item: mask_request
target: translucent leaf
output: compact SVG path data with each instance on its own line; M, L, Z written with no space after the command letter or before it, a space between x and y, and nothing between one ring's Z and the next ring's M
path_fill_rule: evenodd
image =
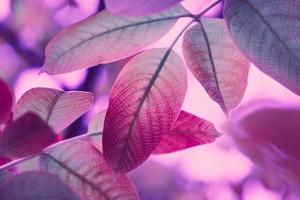
M177 118L180 112L187 88L187 79L184 65L180 57L175 52L171 51L169 57L167 57L168 49L151 49L140 54L130 60L122 70L116 80L111 91L107 113L105 118L103 136L103 149L105 158L113 169L117 172L127 172L135 168L146 160L159 143L161 139L161 136L168 133L172 124Z
M14 109L14 119L16 119L28 111L36 113L38 115L44 120L54 129L55 133L59 133L61 131L73 122L88 110L92 106L93 102L93 94L89 92L85 92L77 91L66 92L59 90L47 88L33 88L25 93L20 99Z
M157 147L154 152L156 154L170 153L196 146L213 142L217 137L221 135L215 128L213 124L203 119L197 117L185 111L181 111L179 115L177 120L173 123L172 128L168 134L163 135L160 143Z
M232 36L237 45L244 54L261 70L298 95L300 94L300 36L300 5L299 0L243 0L225 0L224 11L224 16Z
M100 112L95 115L91 120L88 125L88 134L98 133L103 132L104 122L105 117L107 110L104 110Z
M161 1L153 0L106 0L105 2L106 8L107 8L109 12L114 13L119 15L130 16L137 16L146 15L162 11L170 7L175 5L181 1L182 0L165 0Z
M34 171L30 172L26 172L15 176L6 180L0 187L0 199L3 200L46 200L51 200L55 199L58 200L80 200L80 198L67 186L56 176L43 172Z
M12 95L10 90L8 87L5 82L0 79L0 124L3 123L5 123L9 117L10 116L12 107L13 101Z
M40 152L44 148L56 141L55 135L51 129L40 117L33 113L26 113L8 126L6 128L0 136L0 155L6 157L13 159L15 158L19 158Z
M107 165L101 152L86 141L78 140L73 142L67 143L59 146L47 153L42 154L40 158L41 169L56 174L75 191L77 191L81 198L87 200L124 200L135 200L139 198L134 187L126 175L122 175L114 176L113 171Z
M218 103L224 112L226 113L231 109L238 105L244 95L247 85L247 81L250 63L239 51L233 42L226 27L225 21L220 19L202 19L199 24L189 29L184 35L183 48L184 56L186 63L193 73L203 86L211 98Z
M42 70L52 74L64 73L69 72L87 67L91 67L101 63L108 63L122 59L133 55L139 52L145 47L158 39L168 31L175 23L180 15L188 15L187 11L181 6L179 6L158 14L142 17L124 17L116 16L105 11L103 11L84 20L67 28L54 37L54 38L48 45L46 49L46 59Z

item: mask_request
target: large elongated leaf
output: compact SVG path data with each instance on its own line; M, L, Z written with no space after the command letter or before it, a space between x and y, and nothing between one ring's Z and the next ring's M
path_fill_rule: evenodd
M18 102L14 109L14 119L18 118L28 111L33 112L40 116L44 120L54 129L55 133L59 133L61 131L73 122L89 109L93 103L93 94L88 92L80 92L74 91L70 92L66 92L54 89L46 88L35 88L26 92L21 98Z
M154 152L156 154L170 153L196 146L213 142L217 137L221 135L215 128L213 124L206 120L197 117L185 111L181 111L176 121L173 123L172 128L168 134L163 135L160 143L157 147Z
M0 78L0 124L6 122L6 121L9 117L11 113L12 106L13 100L12 95L9 88L8 87L5 82L3 82Z
M178 6L174 8L158 14L142 17L126 17L116 16L105 11L101 12L67 28L57 35L48 45L46 49L46 59L42 70L52 74L63 73L80 69L86 67L90 67L102 63L107 63L122 59L133 55L139 52L145 47L158 39L172 27L178 18L178 16L186 15L187 11L182 6Z
M189 29L184 35L183 50L185 59L187 64L197 79L198 79L212 99L218 103L224 112L226 112L238 105L243 97L247 84L247 80L250 64L244 56L239 51L233 42L226 28L225 21L220 19L204 19L199 22L199 24Z
M38 172L32 171L34 172L26 172L15 176L9 179L2 184L0 188L0 199L3 200L35 200L33 199L40 200L80 200L80 198L67 186L56 176L45 172Z
M103 148L105 158L115 171L120 172L128 172L144 162L160 142L161 136L168 133L172 124L176 119L181 109L187 87L187 80L186 73L183 62L175 52L171 51L169 57L166 58L167 49L154 49L144 52L138 55L128 62L119 75L113 86L110 97L108 110L105 118L103 136Z
M41 155L40 161L42 170L44 170L56 174L75 191L77 191L81 198L87 200L135 200L139 198L134 187L126 176L127 175L122 175L114 176L113 171L107 165L101 152L91 145L89 142L77 140L73 142L64 144L59 146L47 153Z
M273 78L298 95L300 94L300 31L300 4L299 0L262 0L225 0L224 13L225 18L232 36L237 45L241 50L249 59L252 62L265 73L269 75Z
M182 0L165 0L161 1L153 0L105 0L105 4L107 9L112 13L119 14L117 15L132 16L137 16L146 15L162 11L180 2Z
M40 117L33 113L27 113L14 122L8 126L0 136L0 155L3 156L14 159L14 158L18 158L30 155L36 153L40 152L42 149L56 141L55 135L51 129Z

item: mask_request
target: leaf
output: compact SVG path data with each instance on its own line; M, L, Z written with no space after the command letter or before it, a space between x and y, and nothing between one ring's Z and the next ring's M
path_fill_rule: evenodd
M300 31L300 11L300 4L298 0L262 0L226 0L224 7L224 15L231 34L238 47L248 58L252 62L261 70L298 95L300 94L300 38L299 39Z
M33 172L28 172L22 173L11 178L4 182L4 183L0 188L0 199L3 200L35 200L33 199L40 200L54 200L52 199L61 200L80 200L80 198L56 176L45 172L31 171Z
M134 200L139 199L134 187L126 175L120 175L115 177L112 170L107 165L101 152L91 145L88 141L77 140L76 141L58 146L54 149L47 153L42 154L40 158L41 169L56 174L75 191L77 191L81 198L87 200L100 200L104 199L115 200L119 200L123 199L130 200Z
M181 111L176 121L173 123L172 128L168 134L163 135L161 141L153 153L157 154L170 153L196 146L213 142L218 137L221 135L215 128L213 124L203 119L197 117L185 111Z
M51 129L40 117L33 113L26 113L18 119L6 127L6 128L0 136L0 155L12 159L19 158L37 153L38 153L43 149L56 141L55 135Z
M194 75L203 86L211 98L218 103L224 112L226 113L231 109L238 105L244 95L247 85L247 80L250 63L239 51L233 42L227 30L224 20L218 19L202 19L199 24L189 29L184 35L183 48L184 57L188 66Z
M167 134L171 128L171 124L176 120L181 109L187 88L187 77L184 65L180 57L175 52L164 49L151 49L140 54L130 60L122 70L116 80L111 91L107 113L105 118L103 136L103 149L105 158L114 171L123 173L132 170L145 161L159 143L162 135Z
M116 16L105 11L103 11L84 20L67 28L54 37L47 46L46 51L46 59L42 71L45 71L51 74L56 74L69 72L103 63L110 63L133 55L139 52L145 47L157 40L169 30L170 30L180 16L189 16L188 12L181 6L178 6L174 8L158 14L142 17L126 17Z
M8 119L11 113L12 106L13 102L13 98L10 90L5 82L0 79L0 126L3 122L4 124Z
M93 94L89 92L82 92L76 91L66 92L59 90L47 88L35 88L26 92L20 99L14 109L14 119L18 118L28 111L33 112L40 116L44 120L54 129L55 133L59 133L83 114L92 106L93 102Z
M164 0L159 2L156 0L105 0L105 4L108 11L115 14L126 16L137 16L146 15L162 11L179 3L182 0Z
M88 134L98 133L103 132L104 122L105 116L107 111L106 109L96 114L91 120L88 125Z

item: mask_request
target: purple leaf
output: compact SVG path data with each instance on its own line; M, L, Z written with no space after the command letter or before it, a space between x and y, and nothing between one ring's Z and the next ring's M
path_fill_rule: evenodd
M224 16L232 36L237 45L244 54L261 70L298 95L300 94L300 50L300 20L300 4L298 0L262 0L225 0L224 11Z
M30 111L35 113L38 115L54 129L55 133L59 133L78 118L88 110L92 106L93 102L93 94L89 92L84 92L76 91L66 92L59 90L47 88L35 88L26 92L20 99L14 109L14 119L17 119L25 113Z
M162 11L179 3L182 0L165 0L161 1L153 0L105 0L105 4L108 11L115 14L126 16L137 16L146 15Z
M154 152L156 154L170 153L196 146L210 143L214 141L218 137L221 135L215 128L213 124L203 119L197 117L185 111L181 111L176 121L173 123L172 128L168 134L163 135L160 143L157 147Z
M8 119L10 116L13 102L13 98L10 90L5 82L3 82L0 78L0 124L5 123Z
M239 51L233 42L226 27L225 21L220 19L202 19L199 24L189 29L184 35L183 48L184 57L188 66L196 77L198 79L212 99L217 102L225 113L238 105L244 95L247 85L247 81L250 63Z
M10 178L5 181L0 187L0 200L31 200L35 199L42 200L48 200L52 199L61 200L65 199L66 200L80 200L80 198L67 186L57 177L48 173L35 171L30 172L25 172Z
M187 87L187 77L184 65L180 57L175 52L171 51L169 56L166 60L167 49L151 49L140 54L129 61L120 73L114 84L110 95L109 104L104 124L103 139L103 149L105 158L114 171L123 173L132 170L144 162L160 142L161 136L168 133L172 124L177 118L182 106Z
M123 59L133 55L139 52L144 48L157 40L169 30L170 30L180 16L189 14L181 5L174 8L158 14L144 17L124 17L112 15L106 11L103 11L84 20L67 28L54 37L54 38L48 45L46 49L46 59L42 71L45 71L51 74L56 74L69 72L88 67L91 67L101 63L108 63Z
M130 181L125 175L119 175L115 176L111 168L108 167L102 154L99 150L94 147L87 141L78 140L73 142L61 145L50 151L41 155L40 159L41 169L56 174L75 191L77 191L81 198L85 200L107 199L114 200L120 199L133 200L139 199L135 188Z
M18 119L6 127L6 128L0 136L0 155L6 157L13 159L19 158L40 152L44 148L56 141L55 135L51 129L40 117L33 113L26 113Z

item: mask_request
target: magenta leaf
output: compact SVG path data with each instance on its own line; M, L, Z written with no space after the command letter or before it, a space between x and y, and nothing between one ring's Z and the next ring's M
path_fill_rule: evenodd
M91 67L101 63L109 63L129 57L139 52L144 48L157 40L169 30L170 30L180 16L185 15L189 15L187 11L181 6L176 6L174 8L161 13L143 17L124 17L112 15L106 11L103 11L84 20L67 28L54 37L54 38L48 45L46 49L46 59L42 71L45 71L51 74L56 74L69 72L88 67Z
M217 102L225 113L237 106L241 101L246 89L250 63L239 51L231 38L226 26L225 21L220 19L202 19L199 24L189 29L184 35L183 48L184 57L188 66L213 100Z
M162 11L179 3L182 0L163 0L158 2L157 0L105 0L105 4L108 11L119 15L128 16L139 16L146 15Z
M10 116L13 102L13 98L10 90L5 82L0 79L0 125L6 122Z
M85 200L107 199L112 200L126 199L127 200L135 200L139 199L135 188L126 175L114 175L112 169L108 167L101 152L93 146L88 141L79 140L61 145L50 151L41 155L40 162L41 169L57 175L75 191L77 191L80 197Z
M40 152L44 148L56 141L55 135L51 129L40 117L33 113L26 113L8 126L6 128L0 136L0 155L6 157L13 159L19 158Z
M3 200L35 200L33 199L40 200L49 200L53 199L58 200L80 200L80 198L67 186L56 176L45 172L31 171L33 172L26 172L7 179L4 183L0 185L0 199Z
M88 110L92 105L94 100L93 94L89 92L85 92L77 91L66 92L59 90L47 88L35 88L26 92L21 98L18 102L14 109L14 114L13 118L16 119L23 115L24 113L29 112L33 112L40 116L40 117L52 127L55 133L59 133L73 122Z
M196 146L210 143L214 141L218 137L221 135L215 128L213 124L203 119L197 117L185 111L181 111L176 121L174 122L170 131L168 134L163 135L160 143L157 147L153 153L157 154L170 153Z
M169 57L166 57L169 50L165 49L151 49L140 54L129 61L120 73L114 84L110 95L109 104L104 124L103 139L103 149L105 158L114 171L123 173L132 170L144 162L160 142L161 136L168 133L172 124L177 118L182 106L187 87L187 78L184 65L180 57L175 52L171 51Z
M295 93L300 95L300 50L300 24L299 20L300 16L300 5L298 0L262 0L225 0L224 11L224 16L232 36L237 45L244 54L261 70Z

